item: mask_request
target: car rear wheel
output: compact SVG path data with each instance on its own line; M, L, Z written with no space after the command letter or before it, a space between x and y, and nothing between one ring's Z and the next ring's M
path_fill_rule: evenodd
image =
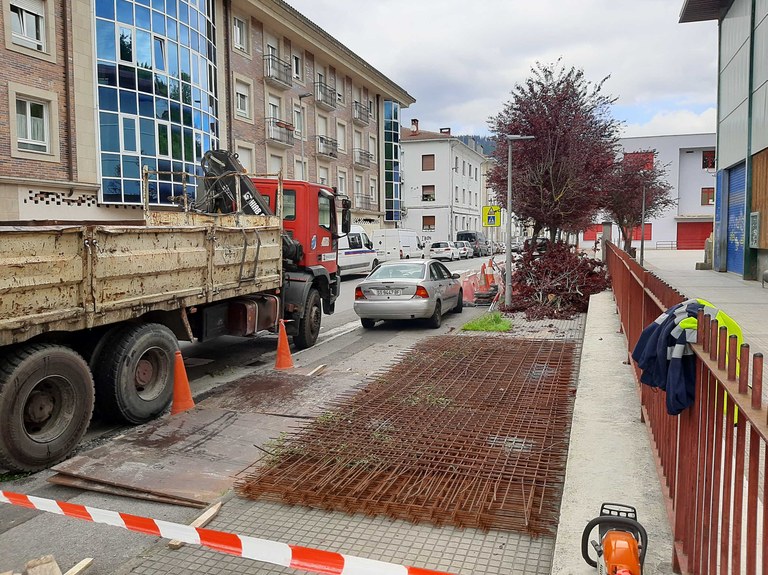
M441 304L438 300L435 305L434 313L432 315L428 320L428 324L432 329L437 329L441 326L442 318Z
M375 326L376 320L368 318L361 318L361 323L363 328L366 329L373 329Z
M458 313L462 313L463 309L463 290L459 291L458 299L457 303L453 311L458 314Z

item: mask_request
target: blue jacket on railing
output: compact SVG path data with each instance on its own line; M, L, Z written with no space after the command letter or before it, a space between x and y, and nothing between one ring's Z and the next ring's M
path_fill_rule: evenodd
M632 357L642 371L640 379L641 383L666 391L667 412L671 415L677 415L692 404L695 398L695 357L689 345L696 342L696 323L684 322L687 318L696 318L699 310L703 308L714 317L716 312L698 300L687 300L669 309L643 330L632 353Z

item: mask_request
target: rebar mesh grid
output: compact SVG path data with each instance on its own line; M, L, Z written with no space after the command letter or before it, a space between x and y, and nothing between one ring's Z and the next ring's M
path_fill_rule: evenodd
M235 484L239 495L319 508L464 527L506 529L536 534L553 533L557 522L562 484L564 478L579 349L578 342L505 338L440 336L426 340L401 355L400 362L374 378L363 390L340 400L309 426L269 445L270 455L254 464Z

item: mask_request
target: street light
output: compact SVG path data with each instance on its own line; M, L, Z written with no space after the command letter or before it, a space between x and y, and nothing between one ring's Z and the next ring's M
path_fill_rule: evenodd
M301 153L302 175L302 180L307 181L306 172L306 166L304 154L304 145L306 125L304 107L303 109L302 100L306 98L313 97L312 93L307 92L299 95L298 97L300 102L300 115L302 124L301 129Z
M534 139L534 136L516 135L505 135L508 142L508 163L507 186L507 212L506 231L507 235L506 246L506 258L505 305L508 309L511 305L512 279L512 253L511 249L512 227L512 214L511 209L512 187L512 161L513 143L517 141Z

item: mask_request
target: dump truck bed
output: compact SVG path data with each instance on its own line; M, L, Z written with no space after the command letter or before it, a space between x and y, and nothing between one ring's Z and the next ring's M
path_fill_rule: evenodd
M272 216L217 215L158 211L146 213L144 220L135 225L102 224L39 226L34 225L0 226L0 345L23 342L41 333L53 331L73 331L124 321L152 311L168 311L276 289L281 285L281 230L279 218Z

